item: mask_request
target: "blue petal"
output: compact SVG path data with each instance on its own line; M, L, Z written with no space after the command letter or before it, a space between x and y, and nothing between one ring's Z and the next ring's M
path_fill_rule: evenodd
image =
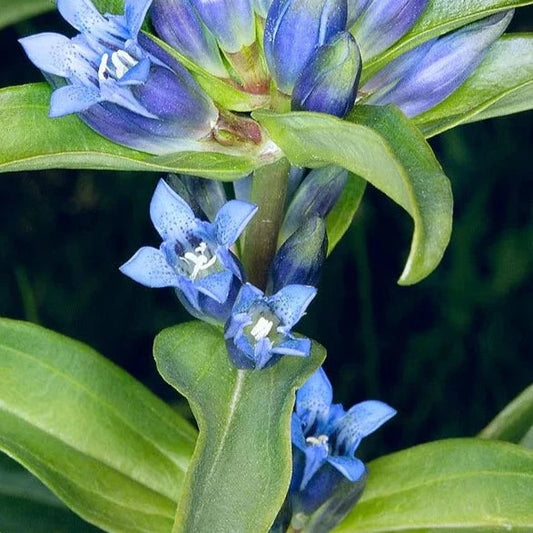
M238 200L231 200L224 205L218 212L215 218L214 223L216 230L217 240L221 245L228 246L232 245L238 238L248 223L257 211L258 207L254 204Z
M274 347L270 350L272 354L306 357L309 355L311 347L311 341L306 338L296 338L290 339L284 341L280 344Z
M374 98L369 98L365 103L377 104L381 105L391 103L398 105L407 116L413 117L433 107L442 101L461 85L480 63L491 44L502 34L512 18L512 10L486 18L471 24L436 40L432 47L418 64L389 91L382 95Z
M125 5L124 14L127 26L131 33L131 37L135 38L139 32L146 16L146 14L153 0L126 0Z
M144 107L143 107L134 96L129 88L120 86L114 79L100 81L100 93L101 99L118 105L139 115L147 118L156 119L159 117L151 113Z
M252 323L251 317L245 313L233 313L227 323L225 327L224 338L227 339L235 338L242 335L242 331L244 327ZM250 353L254 353L250 345Z
M383 424L396 414L396 410L381 401L369 400L355 405L347 411L346 415L338 421L337 445L345 448L345 455L353 455L362 438L366 437L377 429Z
M360 480L366 474L366 469L362 461L356 458L341 456L331 456L326 460L348 479L353 482Z
M303 285L288 285L272 296L267 299L270 306L278 317L282 320L283 324L289 329L300 320L310 302L315 296L317 291L314 287Z
M60 117L68 114L82 112L100 101L100 95L98 89L79 85L69 85L58 88L51 94L49 117Z
M230 271L225 270L207 276L195 282L195 285L198 291L212 298L216 301L222 304L226 302L231 286L233 275Z
M315 474L324 464L328 456L328 451L326 446L319 446L308 445L304 451L305 457L305 466L300 486L300 490L304 490L311 479Z
M144 58L138 63L127 71L125 75L121 79L117 81L117 84L121 86L130 85L134 85L143 83L147 80L150 73L151 62L149 58Z
M72 73L70 69L75 52L75 48L68 37L54 33L40 33L19 40L31 62L42 71L59 76L67 78Z
M164 240L177 240L181 242L186 240L187 235L195 225L195 217L193 212L189 206L161 179L158 183L150 204L150 216L155 228Z
M242 286L241 290L240 290L233 308L232 314L246 313L250 308L253 303L263 297L263 292L249 283L247 283Z
M293 412L291 420L291 440L292 444L302 451L305 451L307 447L305 440L305 436L302 427L304 421L301 420L297 414Z
M388 48L407 32L417 20L426 7L428 0L372 0L366 7L364 11L360 16L352 30L361 50L361 54L364 60L368 60Z
M246 345L247 340L243 336L239 339L226 338L226 347L231 361L237 368L244 369L254 369L256 366L253 356L253 349Z
M254 358L256 365L256 369L261 369L265 367L269 362L272 358L271 347L272 349L272 343L267 336L256 341L254 348Z
M57 7L63 18L76 29L82 33L89 33L94 29L105 27L108 23L104 17L99 12L90 0L57 0Z
M332 386L322 367L320 367L304 384L296 393L296 400L295 409L297 414L305 425L306 429L312 427L317 418L324 420L327 418L333 398Z
M173 269L168 264L163 254L160 250L150 247L143 247L127 262L120 267L121 272L136 281L148 287L157 288L172 286L177 287L179 284L179 277Z

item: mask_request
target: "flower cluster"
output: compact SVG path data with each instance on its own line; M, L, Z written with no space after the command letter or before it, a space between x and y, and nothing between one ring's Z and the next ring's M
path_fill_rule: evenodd
M193 77L199 73L202 79L211 76L254 97L244 106L313 111L345 117L357 102L380 105L396 104L409 116L415 116L438 104L460 86L482 60L487 49L504 31L512 15L512 10L479 20L452 32L421 43L376 71L366 72L365 65L387 50L412 28L426 8L429 0L209 0L126 0L123 15L100 14L90 0L57 0L60 14L80 33L71 39L59 34L44 33L24 38L21 42L29 58L45 75L54 88L49 115L55 117L75 113L100 134L118 143L153 154L163 154L186 150L243 152L268 146L268 141L255 121L219 106L216 94L207 94ZM148 13L157 37L141 30Z

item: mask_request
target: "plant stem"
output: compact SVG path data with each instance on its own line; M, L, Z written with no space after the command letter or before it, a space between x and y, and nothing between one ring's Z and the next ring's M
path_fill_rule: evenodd
M255 170L252 184L251 201L258 205L258 211L247 228L244 238L243 264L247 273L248 280L257 287L263 290L266 288L269 268L276 251L279 230L283 220L285 199L290 165L286 159L282 159L274 163Z

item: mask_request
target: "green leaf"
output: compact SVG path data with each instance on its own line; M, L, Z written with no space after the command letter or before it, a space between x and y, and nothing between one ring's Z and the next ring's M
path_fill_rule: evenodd
M533 429L533 385L530 385L501 411L478 435L483 438L503 440L515 443L521 443L531 447L531 433Z
M484 60L459 89L436 107L413 119L427 138L463 123L472 122L523 111L533 108L533 34L505 35L493 44Z
M533 451L512 444L476 439L456 439L433 442L405 450L377 459L369 464L370 473L368 483L361 499L347 518L335 529L334 533L389 533L393 532L412 533L489 533L501 531L512 531L516 533L532 533L533 524Z
M429 0L427 7L411 30L390 48L384 52L366 62L362 75L362 84L380 69L397 57L418 45L440 35L444 34L477 20L505 10L533 4L533 0Z
M237 179L250 172L259 165L252 157L239 157L220 153L196 152L181 152L169 155L155 156L124 147L107 140L93 131L78 118L74 116L52 119L47 116L51 90L45 83L6 88L0 91L0 131L10 132L3 137L2 149L0 153L0 172L54 168L96 169L165 172L178 172L223 180Z
M86 520L108 531L153 533L170 531L183 480L194 445L196 431L170 408L124 372L83 344L29 323L0 319L0 448L32 472L72 509Z
M415 283L429 274L439 263L450 238L452 218L452 197L449 183L433 153L417 128L397 109L391 106L383 107L357 106L345 121L325 114L302 112L279 114L257 110L253 115L282 149L292 164L308 167L316 167L334 163L345 168L369 182L386 194L410 214L414 222L414 231L409 258L399 282L405 285ZM357 193L353 200L355 205L360 199Z
M2 0L2 6L0 12L0 29L13 24L51 10L55 8L55 0Z
M82 520L70 510L59 500L36 478L5 455L0 452L0 532L5 533L48 533L52 532L57 533L96 533L100 530Z
M192 322L164 330L155 338L154 353L158 368L164 379L188 399L200 428L198 442L184 486L183 497L179 505L173 532L190 532L226 531L233 533L263 532L268 530L284 500L291 475L290 419L294 401L294 392L319 365L325 356L325 350L315 343L311 355L306 358L286 356L270 368L259 370L238 370L230 363L221 330L200 322Z
M366 187L366 181L352 174L351 174L347 183L339 199L331 211L326 218L326 225L328 240L328 256L332 251L349 228L358 209L364 194Z

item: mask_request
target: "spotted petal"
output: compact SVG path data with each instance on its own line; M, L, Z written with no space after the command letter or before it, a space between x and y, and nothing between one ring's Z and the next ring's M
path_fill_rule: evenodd
M72 113L82 112L100 101L100 96L99 91L95 88L78 85L69 85L58 88L51 94L49 117L60 117Z
M120 267L121 272L141 284L153 288L158 288L172 286L177 287L179 284L179 278L175 271L168 264L164 255L160 250L150 247L143 247L127 262Z
M254 204L238 200L231 200L222 206L215 218L214 223L219 244L228 246L234 243L238 238L248 223L257 211L258 207Z
M263 292L249 283L245 283L240 290L233 308L232 314L235 315L240 313L244 313L248 311L253 302L263 297Z
M69 39L62 35L54 33L40 33L19 40L31 62L41 70L48 73L63 77L68 77L71 72L71 66L75 50Z
M307 428L311 427L315 422L316 419L323 420L327 418L333 398L332 386L322 367L320 367L304 384L296 393L296 412L298 416L305 424Z
M131 33L130 38L136 38L141 28L149 8L153 0L126 0L124 14L127 26Z
M345 455L353 455L362 438L366 437L377 429L396 414L396 410L381 401L369 400L355 405L347 411L346 415L338 421L337 445L342 445L345 449Z
M272 296L268 298L269 304L275 313L282 321L287 330L289 329L300 320L309 304L316 294L317 290L313 287L305 285L288 285Z
M179 196L168 186L164 180L160 180L153 195L150 206L150 216L155 228L164 240L168 240L175 239L179 241L185 240L188 232L195 226L195 217L193 212L183 199Z
M76 29L82 33L89 33L94 30L105 27L107 23L106 19L102 16L90 0L57 0L57 7L60 13L65 20Z

